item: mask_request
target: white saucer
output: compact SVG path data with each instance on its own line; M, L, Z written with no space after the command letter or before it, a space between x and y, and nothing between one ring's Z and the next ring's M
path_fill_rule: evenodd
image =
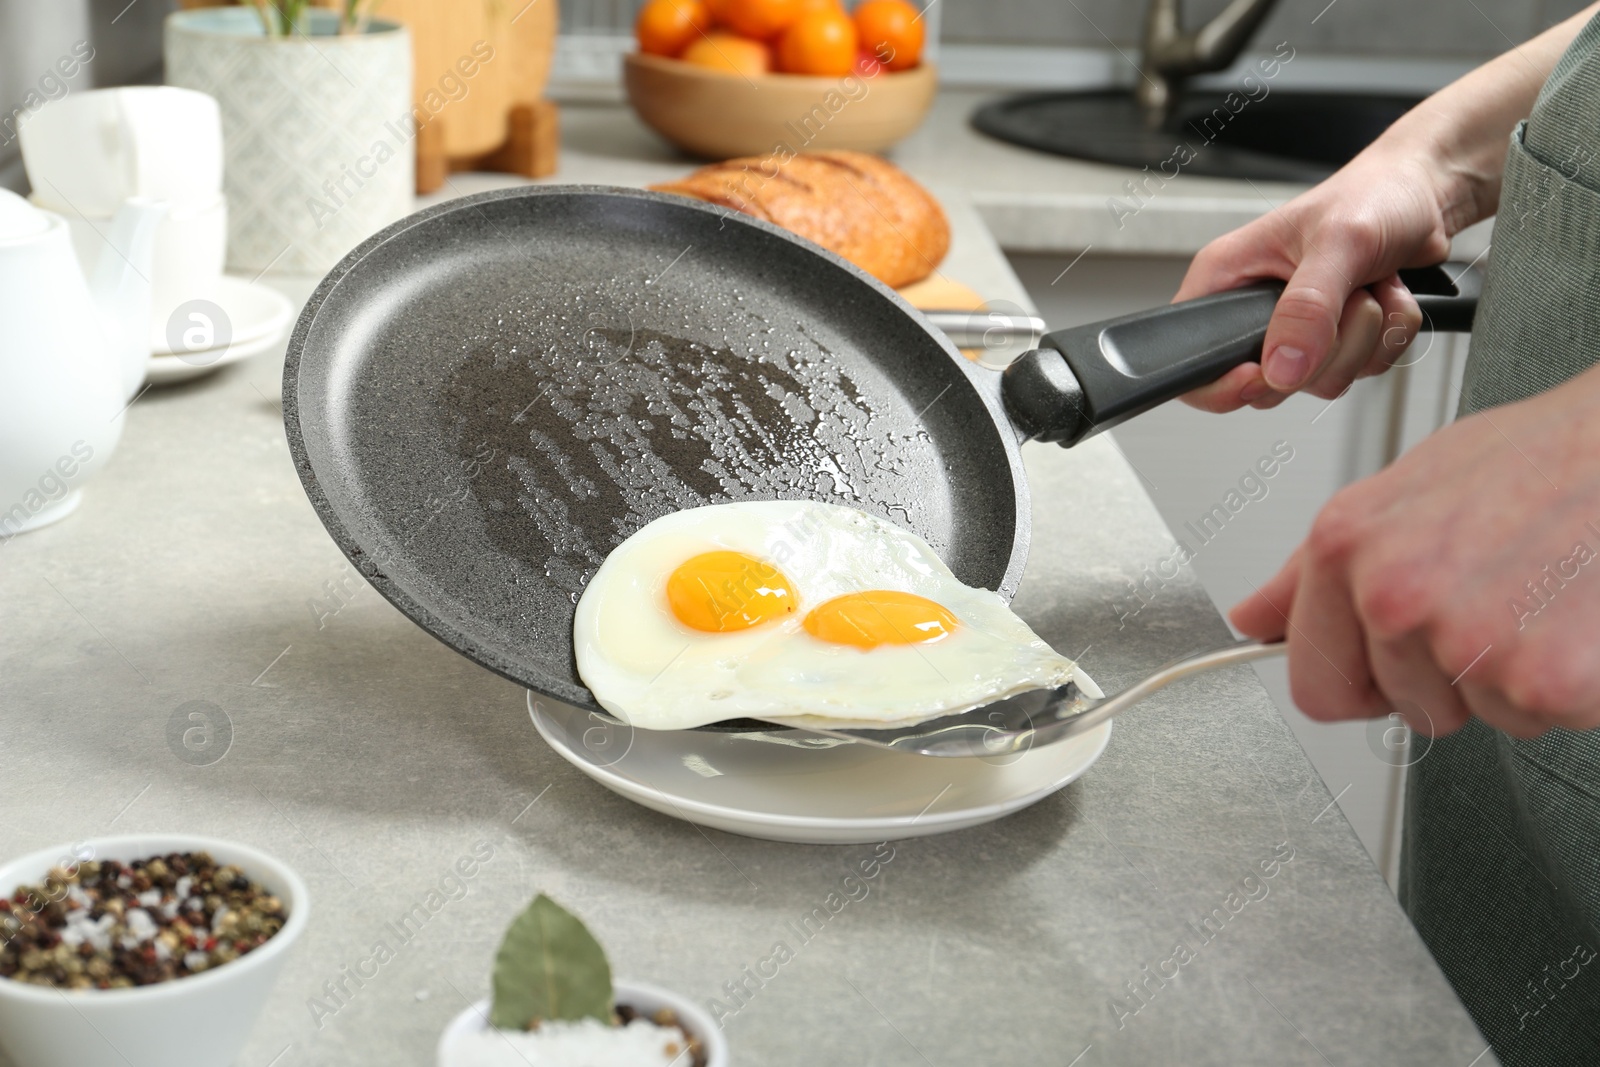
M152 353L147 372L147 381L157 385L173 383L201 376L269 349L283 338L295 315L295 307L287 297L269 286L230 276L220 278L215 294L215 301L227 315L231 326L231 340L227 346L175 355L166 341Z
M769 743L709 732L634 730L585 711L530 694L527 699L534 726L547 743L582 772L618 793L663 814L738 834L772 840L819 844L868 843L936 834L987 823L1033 804L1081 776L1103 752L1111 733L1111 722L1078 737L1016 755L988 758L940 758L886 751L855 744L823 741L824 747Z
M278 331L249 341L233 341L227 348L207 350L182 357L174 355L152 355L147 368L146 381L153 385L163 385L185 381L211 373L220 368L266 351L282 341L282 333Z

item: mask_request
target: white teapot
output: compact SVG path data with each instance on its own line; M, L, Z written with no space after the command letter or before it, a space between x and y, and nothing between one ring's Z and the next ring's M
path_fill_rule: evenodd
M66 220L0 189L0 544L17 533L61 519L78 504L80 484L108 459L120 436L125 407L143 382L149 357L150 274L155 231L167 208L164 202L131 199L118 211L91 282L86 279L75 257Z

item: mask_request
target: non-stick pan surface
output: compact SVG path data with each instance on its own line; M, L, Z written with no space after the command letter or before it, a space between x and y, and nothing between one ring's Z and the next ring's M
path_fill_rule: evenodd
M997 377L970 364L894 292L848 263L774 226L687 199L623 189L561 185L501 191L451 201L400 221L360 245L324 279L304 309L289 343L284 386L285 425L297 468L318 515L367 580L425 630L486 667L543 694L577 705L596 706L575 672L571 625L583 585L615 545L656 517L688 507L747 499L806 498L856 507L908 527L927 540L963 582L1014 594L1030 537L1028 497L1015 433L1002 410Z

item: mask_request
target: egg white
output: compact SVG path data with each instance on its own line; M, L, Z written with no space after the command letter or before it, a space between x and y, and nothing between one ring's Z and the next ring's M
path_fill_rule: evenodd
M995 592L964 586L917 535L855 509L808 501L749 501L687 509L653 521L615 548L590 580L576 608L574 635L578 672L601 706L624 721L645 729L682 729L733 718L784 719L822 718L865 724L903 724L967 710L1021 691L1076 681L1092 695L1099 695L1091 680L1034 634ZM796 596L797 611L773 621L735 633L707 633L682 625L670 611L664 588L675 568L698 554L721 549L737 551L771 562L787 577ZM821 641L803 630L802 619L813 607L844 593L883 589L914 593L945 606L960 621L953 633L934 643L863 648Z

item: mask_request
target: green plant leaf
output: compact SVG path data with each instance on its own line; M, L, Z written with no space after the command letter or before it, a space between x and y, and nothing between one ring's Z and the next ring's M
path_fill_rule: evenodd
M542 893L510 924L498 950L493 975L493 999L490 1022L495 1028L523 1030L534 1020L575 1020L591 1016L609 1024L612 1020L613 993L611 973L604 951L580 920Z

